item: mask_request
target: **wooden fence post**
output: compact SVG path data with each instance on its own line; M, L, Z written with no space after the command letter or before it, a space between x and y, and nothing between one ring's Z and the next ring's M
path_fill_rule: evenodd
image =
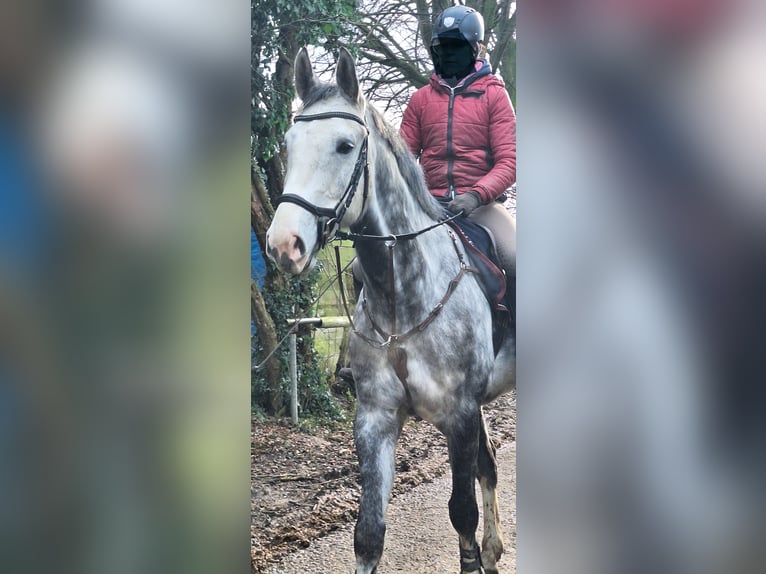
M297 386L298 382L297 361L297 337L295 333L291 333L289 336L289 363L291 386L291 416L293 425L298 423L298 391Z

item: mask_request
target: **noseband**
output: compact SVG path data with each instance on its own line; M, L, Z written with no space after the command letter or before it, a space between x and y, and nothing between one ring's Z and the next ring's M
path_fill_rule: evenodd
M334 208L320 207L295 194L283 193L276 201L277 206L282 203L293 203L303 208L317 218L317 244L320 249L333 239L338 232L341 222L355 195L360 179L364 173L363 201L362 210L364 210L368 195L369 181L369 168L367 159L369 131L364 120L354 114L338 111L307 115L299 115L294 118L295 122L338 118L352 120L365 127L366 133L357 158L351 178L342 196Z

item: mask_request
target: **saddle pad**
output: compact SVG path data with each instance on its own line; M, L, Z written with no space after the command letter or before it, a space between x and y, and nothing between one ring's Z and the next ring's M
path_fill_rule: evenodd
M493 311L501 313L508 313L509 309L505 299L507 286L505 275L497 264L492 241L486 230L481 226L468 220L462 216L447 223L456 233L465 247L471 264L479 271L479 283Z

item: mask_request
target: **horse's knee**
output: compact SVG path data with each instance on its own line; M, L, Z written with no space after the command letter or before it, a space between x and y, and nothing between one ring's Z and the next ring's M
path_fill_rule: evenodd
M377 517L366 514L360 512L359 518L355 527L354 540L354 548L357 561L357 573L362 574L370 573L374 572L382 555L384 543L386 528L384 521Z

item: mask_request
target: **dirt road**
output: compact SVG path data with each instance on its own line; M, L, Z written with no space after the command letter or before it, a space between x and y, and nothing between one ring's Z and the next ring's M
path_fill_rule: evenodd
M458 567L457 537L449 521L447 503L450 493L451 478L449 473L429 484L424 484L394 499L388 508L386 543L381 565L378 570L380 574L400 572L423 574L454 574ZM340 530L316 541L307 549L288 555L278 564L268 570L268 574L354 574L353 523ZM515 464L516 454L514 442L498 451L500 483L498 487L499 502L505 540L506 552L498 564L501 574L515 574Z

